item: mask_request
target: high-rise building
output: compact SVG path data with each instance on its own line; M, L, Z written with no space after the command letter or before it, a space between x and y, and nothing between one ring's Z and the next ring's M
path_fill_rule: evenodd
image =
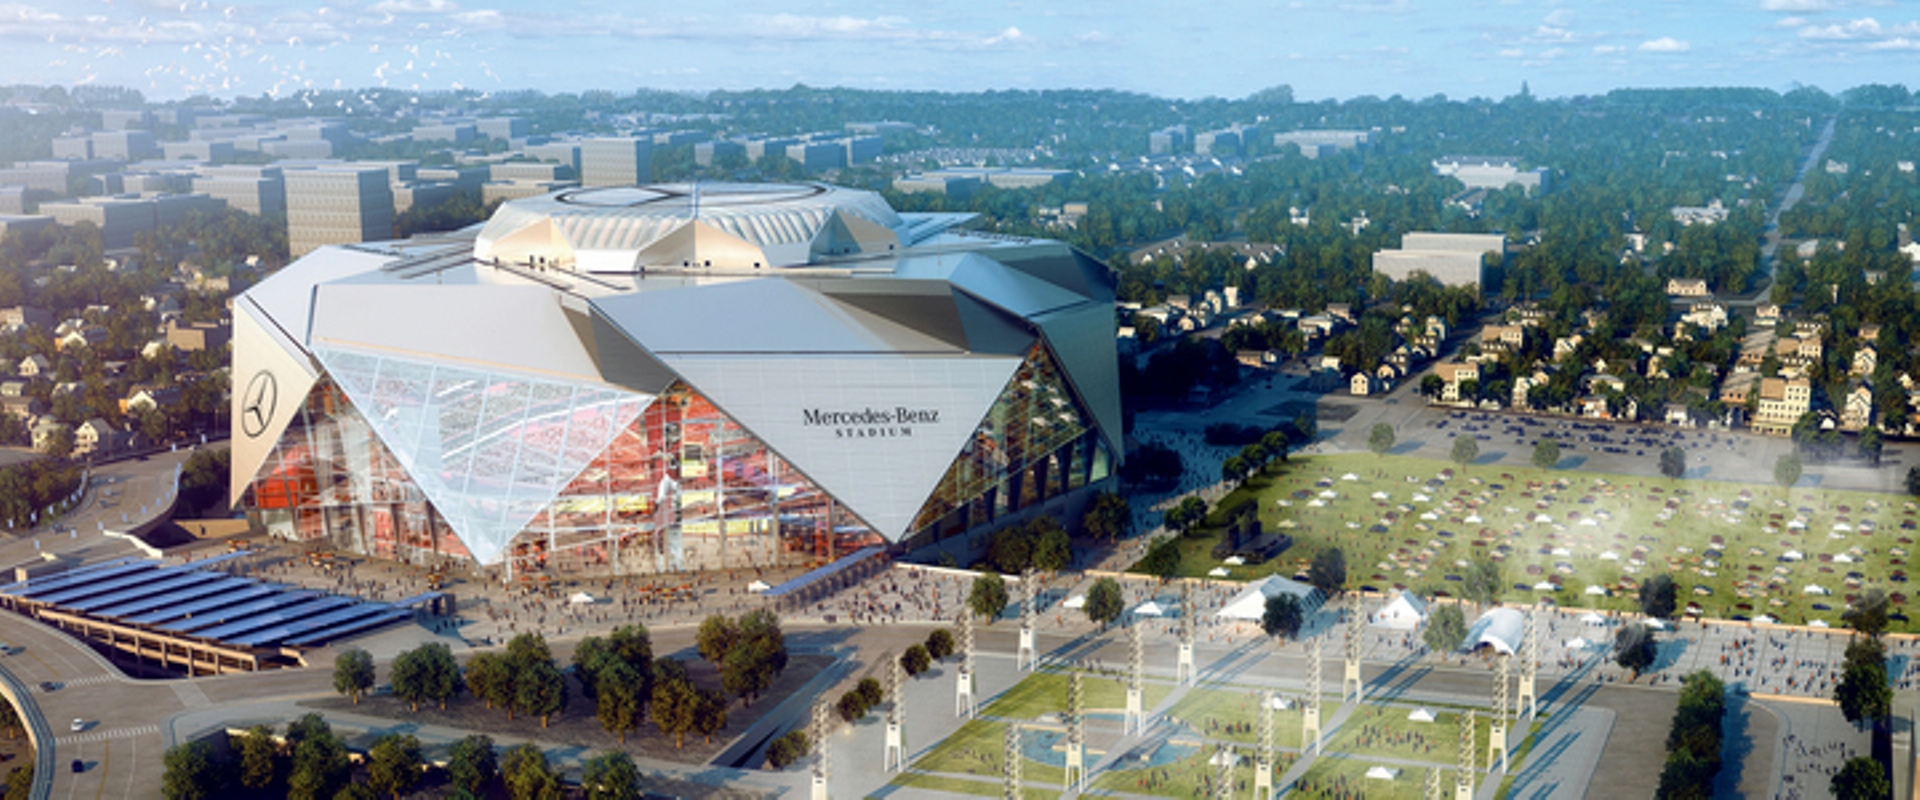
M503 204L475 237L319 248L253 287L234 301L233 498L273 536L418 563L463 562L510 581L527 575L629 574L806 563L871 546L967 548L979 532L1054 508L1077 520L1076 507L1111 475L1120 452L1121 420L1110 270L1062 243L952 231L968 215L896 213L875 193L824 185L685 184L571 189Z
M324 245L386 240L391 238L394 212L389 169L379 166L340 165L289 170L284 173L290 254L302 255Z
M235 165L208 169L193 181L193 190L226 202L227 207L260 216L272 216L285 215L287 211L287 187L280 167Z
M602 138L585 140L580 143L580 181L585 186L629 186L648 181L651 175L650 162L652 143L650 138Z

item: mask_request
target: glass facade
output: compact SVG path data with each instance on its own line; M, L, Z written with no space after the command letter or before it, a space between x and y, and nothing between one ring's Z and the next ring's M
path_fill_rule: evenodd
M320 352L329 373L315 387L249 488L251 506L274 535L420 564L450 558L504 564L507 578L536 574L630 574L818 562L885 539L699 393L680 383L655 397L355 352ZM948 535L993 521L1108 476L1112 456L1044 346L1036 344L923 506L908 535Z

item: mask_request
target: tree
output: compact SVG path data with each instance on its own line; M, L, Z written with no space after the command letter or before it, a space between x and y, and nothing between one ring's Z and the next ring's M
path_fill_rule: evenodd
M350 778L350 761L345 745L329 731L322 735L313 736L302 741L295 747L292 768L288 779L289 789L288 797L294 800L324 800L333 796Z
M1878 467L1880 463L1884 447L1883 436L1877 428L1867 427L1858 435L1857 448L1860 457L1867 461L1871 466Z
M365 651L358 648L351 648L337 655L333 679L333 688L338 693L350 696L356 706L361 694L371 688L375 679L374 665L371 656Z
M726 727L729 714L728 709L730 704L726 696L719 692L703 689L698 691L699 701L695 708L694 731L702 735L708 744L712 743L714 735Z
M395 660L390 669L390 683L395 696L409 703L411 711L417 712L419 703L428 699L429 685L428 665L423 660L419 649L403 651Z
M1855 723L1883 719L1890 713L1892 694L1884 659L1857 659L1849 657L1840 680L1835 684L1834 697L1847 721Z
M1221 465L1221 480L1227 482L1237 481L1248 472L1248 466L1241 456L1235 455L1224 460Z
M944 627L933 631L928 635L925 646L931 658L936 659L943 659L952 654L955 648L954 638L951 632Z
M1886 776L1885 767L1872 757L1859 756L1847 760L1830 781L1830 789L1836 800L1885 800L1893 795L1893 786Z
M1128 502L1124 496L1110 492L1100 492L1093 497L1082 519L1082 526L1087 536L1098 538L1105 538L1112 542L1127 534L1131 517L1131 510Z
M1475 556L1469 564L1463 577L1461 593L1463 597L1476 604L1485 604L1495 602L1504 591L1504 578L1499 564L1483 556Z
M1799 481L1803 472L1803 462L1798 454L1790 452L1779 457L1776 462L1774 469L1774 479L1781 487L1790 487Z
M714 614L703 620L696 634L697 649L702 658L715 665L719 665L727 652L737 643L740 634L738 628L730 618L720 614Z
M1615 661L1623 668L1632 670L1636 681L1641 672L1653 664L1657 655L1656 644L1650 628L1642 623L1631 623L1620 628L1616 636L1615 647Z
M649 705L653 721L663 734L674 735L677 749L683 746L685 733L693 729L701 698L696 687L683 677L669 674L656 675L654 688Z
M1868 637L1876 639L1885 631L1889 621L1888 598L1884 590L1877 588L1870 588L1865 590L1847 611L1841 616L1855 631Z
M285 737L290 748L294 748L308 740L333 736L330 726L319 714L310 712L289 723Z
M1920 466L1910 467L1906 474L1905 486L1908 493L1913 496L1920 497Z
M636 671L624 662L616 660L601 671L595 699L596 717L607 731L616 734L623 746L629 732L638 729L644 718L644 696L641 692L642 682Z
M34 782L34 767L31 763L14 768L8 772L4 789L4 800L30 800Z
M1308 582L1330 598L1342 591L1347 579L1347 569L1343 550L1339 548L1328 548L1316 553L1309 567L1308 574Z
M1685 473L1686 465L1686 453L1684 449L1676 446L1665 449L1659 454L1659 469L1662 475L1671 479L1678 479Z
M166 751L163 760L165 770L162 781L162 794L170 800L196 800L213 797L219 788L218 775L219 771L211 745L203 741L195 741L173 747Z
M1034 527L1039 531L1034 541L1031 563L1035 569L1045 572L1056 572L1067 568L1072 562L1072 543L1070 535L1051 517L1043 517L1034 520Z
M1146 553L1135 567L1140 571L1155 577L1164 582L1171 580L1179 575L1182 555L1178 539L1171 537L1156 537L1151 543Z
M1009 603L1009 594L1003 578L996 573L987 573L977 577L973 583L968 601L969 608L975 616L986 617L990 626L997 616L1001 614Z
M1559 445L1556 441L1549 439L1543 439L1536 443L1532 453L1531 462L1535 467L1542 469L1549 469L1557 465L1561 457L1561 450Z
M1639 591L1639 603L1642 613L1649 617L1660 619L1671 618L1677 607L1677 588L1670 574L1662 573L1651 577L1642 584Z
M1163 514L1163 522L1168 528L1177 532L1183 532L1196 525L1203 523L1209 511L1208 502L1197 496L1188 496L1173 508Z
M582 785L586 792L587 800L638 800L642 796L639 770L628 753L619 751L602 752L588 761L583 770Z
M519 672L515 678L515 704L522 712L540 717L543 730L548 727L551 716L564 710L568 699L567 683L565 677L551 660L536 661Z
M1448 653L1458 650L1465 643L1468 631L1463 611L1458 605L1448 604L1433 608L1422 633L1422 640L1431 649L1440 653Z
M879 680L871 677L863 678L857 683L856 688L870 708L878 705L885 700L885 691Z
M723 661L721 670L722 686L728 693L742 698L744 703L750 706L751 701L770 686L776 675L774 660L762 650L770 645L758 639L753 639L744 642L728 653Z
M499 776L499 765L494 742L490 737L483 734L470 734L449 746L447 771L450 781L455 788L476 796L481 795L485 786Z
M866 716L870 707L865 697L858 692L850 690L842 695L836 703L836 710L843 720L850 723L854 722Z
M367 765L369 783L373 789L397 798L412 791L421 781L423 764L420 741L412 735L388 734L379 738L369 750Z
M470 658L465 671L465 681L470 692L484 701L487 708L503 707L507 709L511 718L513 691L513 669L504 656L496 653L482 653Z
M587 636L576 645L572 659L574 675L581 685L582 697L591 700L597 699L597 689L598 673L609 665L609 660L616 659L606 641L598 636Z
M1479 457L1479 449L1476 438L1466 435L1455 437L1451 452L1451 459L1456 463L1462 466L1469 465Z
M501 771L510 795L514 800L560 800L564 795L564 789L559 776L552 768L543 752L534 745L527 743L513 747L506 752L501 762Z
M926 647L920 644L915 644L908 647L901 657L902 668L909 677L916 677L920 674L925 672L931 667L931 658Z
M1291 638L1298 634L1304 615L1302 605L1297 595L1283 593L1266 598L1261 624L1263 631L1271 637L1280 636Z
M1368 448L1377 455L1384 455L1393 448L1396 438L1393 427L1385 423L1378 423L1371 428L1368 440Z
M793 730L775 739L770 745L767 754L768 764L776 769L783 769L807 755L810 749L810 743L804 730Z
M257 792L264 792L271 788L279 778L278 747L269 728L256 724L233 742L239 758L239 782L242 788Z
M1084 609L1089 620L1101 625L1103 630L1119 618L1124 610L1124 601L1121 588L1116 580L1110 577L1104 577L1097 580L1088 590Z

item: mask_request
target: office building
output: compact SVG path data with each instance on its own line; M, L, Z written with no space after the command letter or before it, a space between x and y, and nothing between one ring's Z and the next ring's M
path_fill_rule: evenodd
M1110 270L1060 242L953 232L969 214L898 214L875 193L824 185L681 184L573 189L504 204L472 239L357 245L316 250L248 290L234 302L233 498L273 536L419 564L456 562L489 570L498 580L808 564L870 546L962 546L992 527L1050 511L1072 520L1091 489L1106 484L1122 448Z
M273 166L247 166L235 165L209 169L193 180L193 190L224 202L227 207L260 216L280 216L287 212L287 189L281 168Z
M394 203L389 169L378 166L342 164L306 169L291 169L284 172L289 250L295 256L303 255L323 245L387 240L392 237Z
M603 138L581 141L580 146L580 182L585 186L628 186L648 181L651 175L650 162L652 144L650 138Z

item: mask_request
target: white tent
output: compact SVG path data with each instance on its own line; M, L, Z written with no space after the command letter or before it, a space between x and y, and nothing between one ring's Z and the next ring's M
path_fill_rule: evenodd
M1605 626L1607 622L1606 618L1595 612L1591 611L1581 617L1580 621L1584 624L1592 626Z
M1830 626L1824 620L1816 619L1808 623L1809 627L1820 628L1826 628Z
M1406 631L1416 630L1428 617L1428 605L1411 593L1403 590L1374 614L1370 623L1375 627Z
M1273 710L1290 710L1293 706L1293 701L1289 699L1277 696L1270 698L1269 708Z
M1224 567L1216 567L1211 569L1207 573L1209 577L1226 577L1229 575L1229 571Z
M756 580L747 585L748 590L753 593L760 593L768 590L772 587L765 582L760 580Z
M1644 623L1648 628L1659 631L1667 629L1667 624L1662 620L1658 618L1647 618Z
M1219 750L1208 761L1209 765L1218 767L1224 763L1236 765L1239 763L1239 757L1231 752L1226 750Z
M1803 590L1804 594L1824 596L1830 595L1831 591L1826 588L1816 584L1809 584Z
M1610 593L1606 587L1596 584L1587 587L1584 591L1584 595L1595 596L1608 596Z
M1245 564L1245 558L1235 555L1223 559L1222 563L1229 566L1240 566Z
M1753 622L1761 624L1774 624L1778 621L1771 616L1766 614L1762 614L1753 618Z
M1086 597L1083 595L1074 595L1063 602L1062 607L1070 609L1078 609L1083 608L1086 604Z
M1159 617L1165 615L1166 610L1154 601L1148 601L1135 608L1133 614L1144 616Z
M1414 722L1432 723L1436 721L1436 716L1432 710L1425 708L1418 708L1408 714L1406 720Z
M569 599L569 603L577 605L588 604L593 604L598 601L591 594L584 592L579 592L572 595Z
M1491 646L1500 654L1511 655L1518 651L1525 625L1525 615L1518 610L1510 608L1494 608L1484 614L1469 627L1467 638L1470 650L1484 645Z
M1564 648L1570 650L1582 650L1587 648L1591 645L1586 639L1579 637L1565 641Z
M1264 615L1266 598L1285 593L1298 597L1305 609L1310 612L1318 608L1324 599L1316 588L1278 575L1274 575L1251 583L1223 607L1216 616L1225 619L1248 621L1257 621Z
M1365 777L1369 779L1396 780L1400 773L1400 769L1381 766L1374 766L1365 772Z

